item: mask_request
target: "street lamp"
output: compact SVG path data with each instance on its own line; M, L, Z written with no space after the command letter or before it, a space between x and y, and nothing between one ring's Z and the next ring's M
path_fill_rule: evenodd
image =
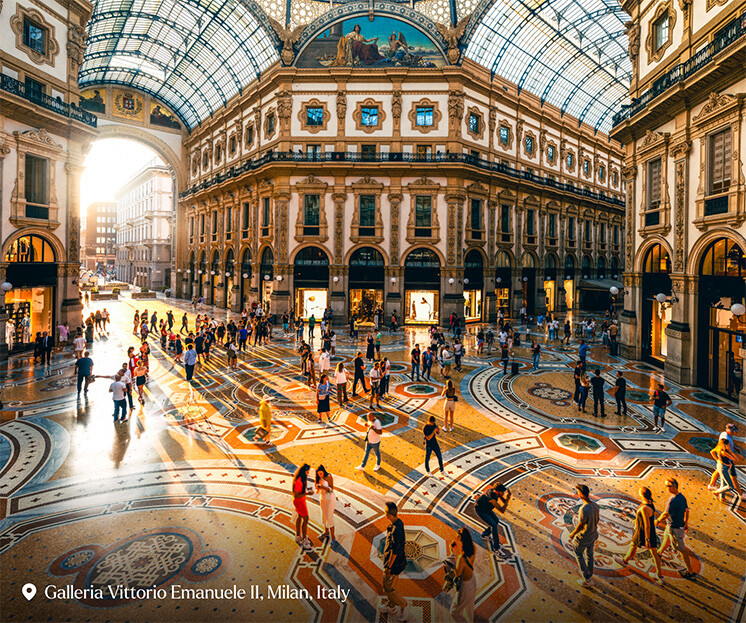
M615 286L611 286L610 289L610 293L613 295L611 296L616 296L620 292L619 288Z

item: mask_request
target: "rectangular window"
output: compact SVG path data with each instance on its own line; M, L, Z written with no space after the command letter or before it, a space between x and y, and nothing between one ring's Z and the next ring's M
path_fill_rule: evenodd
M262 229L261 236L269 236L270 218L270 198L264 196L262 206Z
M191 217L190 220L189 230L190 232L190 242L193 242L194 234L194 217Z
M426 127L434 125L434 108L431 106L419 106L416 110L416 125L422 127Z
M49 160L28 154L25 157L25 191L26 207L25 214L27 218L49 219Z
M364 126L378 126L378 107L376 106L374 107L362 107L361 112L361 124Z
M375 195L361 195L359 198L359 236L375 236L375 213L376 199Z
M321 153L321 145L307 145L307 156L309 159L316 160L320 159Z
M586 159L586 160L583 161L583 170L586 175L590 173L590 165L591 165L590 161Z
M585 221L585 234L584 236L585 242L589 243L591 242L592 222L590 221Z
M324 111L322 107L306 107L306 126L312 126L317 127L323 125L324 115Z
M253 125L248 127L247 134L247 140L246 138L247 145L249 145L253 144L254 140L254 129Z
M536 236L535 229L535 210L528 210L526 213L526 235L530 238Z
M481 131L480 128L480 118L478 114L471 113L469 116L469 131L473 133L477 134Z
M548 236L550 239L550 244L556 243L557 219L556 214L548 214Z
M666 13L653 23L654 43L654 48L657 52L663 45L667 43L669 39L669 15L667 11Z
M572 169L574 160L573 154L571 153L567 153L566 160L566 165L568 169Z
M320 223L320 195L304 195L304 220L303 235L310 235L312 236L319 235Z
M731 149L732 145L731 130L728 129L715 134L710 137L710 194L716 194L726 192L731 184L731 174L732 160Z
M227 205L225 215L225 225L226 239L230 240L232 236L232 230L233 226L232 219L233 221L232 212L232 207Z
M201 213L200 218L200 241L204 243L205 229L205 215Z
M244 202L242 208L242 238L248 238L249 229L250 209L250 205L248 202Z
M606 241L606 227L605 223L600 223L599 226L599 241L600 243L605 245Z
M275 130L275 118L274 114L272 114L268 116L267 121L267 132L270 136L274 134Z
M508 127L504 126L500 126L500 143L504 145L508 145L509 141L509 135L510 131Z
M501 207L501 217L500 221L501 237L501 242L510 242L511 238L511 230L510 226L511 222L511 206L504 203Z
M432 196L415 196L415 237L431 237L432 233L431 227L432 219Z
M660 206L661 194L661 167L662 163L660 157L648 163L648 204L647 208L650 210L656 209Z
M478 199L471 199L471 233L472 239L481 239L482 237L481 227L482 215L482 200Z
M555 159L555 155L556 155L554 146L550 145L547 149L547 154L548 158L552 163Z
M25 77L25 92L28 97L34 99L41 99L45 92L45 84L30 77Z
M619 243L620 233L620 229L618 225L614 225L613 230L613 243L616 247Z
M29 48L40 54L45 54L45 49L46 29L29 19L24 17L23 24L23 44Z

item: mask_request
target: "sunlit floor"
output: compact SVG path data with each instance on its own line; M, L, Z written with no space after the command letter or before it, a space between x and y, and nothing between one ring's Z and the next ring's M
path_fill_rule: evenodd
M746 611L746 504L718 502L706 489L713 467L709 452L727 421L746 427L734 404L701 390L668 385L673 401L664 432L652 432L651 386L660 373L650 366L609 357L600 345L591 349L591 368L600 367L608 382L617 368L626 370L630 414L616 417L610 395L605 419L578 413L572 404L574 346L544 345L541 369L531 373L526 349L515 349L523 364L519 376L504 376L496 355L476 357L473 335L468 336L463 372L454 374L462 397L457 404L455 430L440 437L447 467L445 477L426 476L421 428L431 413L442 427L441 379L413 381L407 376L410 345L426 343L426 331L409 329L384 338L383 354L393 361L390 397L381 408L383 469L355 471L363 455L365 398L342 409L333 401L333 426L315 423L315 395L303 383L293 339L276 329L271 345L241 355L238 371L230 371L221 348L197 372L193 392L184 379L184 370L154 341L145 404L124 424L113 424L110 379L98 378L85 399L76 400L71 352L56 351L50 369L16 357L2 371L4 408L0 430L0 617L5 621L386 621L377 611L382 602L382 537L388 524L382 510L386 500L397 501L406 529L409 564L399 583L414 622L448 621L452 594L443 593L443 559L458 527L469 526L478 546L476 621L743 621ZM692 510L688 542L697 555L695 581L681 578L682 560L670 549L664 556L664 586L651 582L652 558L644 551L625 569L613 561L631 537L639 485L651 487L657 510L666 507L665 478L676 476ZM312 551L303 553L294 540L290 475L302 463L324 464L337 483L336 544L318 540L323 529L317 497L309 498ZM581 590L568 539L579 503L572 490L582 481L601 504L602 524L596 550L596 587ZM113 375L126 359L135 308L166 314L166 302L123 300L101 303L114 314L109 334L98 337L92 348L96 375ZM509 556L502 560L488 554L473 503L473 494L496 480L508 484L514 495L500 528ZM273 449L254 444L259 399L271 396L274 413ZM364 342L354 345L340 330L334 362L350 363ZM108 592L115 586L155 589L144 598ZM30 601L21 592L31 582L38 590ZM343 590L326 599L319 588ZM231 589L221 595L202 589ZM248 593L236 599L234 587ZM304 588L313 599L298 598ZM284 585L288 592L269 594Z

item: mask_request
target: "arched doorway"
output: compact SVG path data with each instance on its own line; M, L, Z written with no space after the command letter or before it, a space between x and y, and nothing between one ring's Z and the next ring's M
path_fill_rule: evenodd
M240 303L241 309L247 308L248 296L251 286L252 271L251 254L250 250L248 248L244 250L241 259L241 264L240 268L241 272L240 287Z
M511 317L511 302L512 268L510 255L504 251L499 251L496 256L495 271L495 286L496 304L498 315L502 312L505 317Z
M14 287L5 294L5 305L9 323L13 322L13 345L29 344L33 342L37 333L47 331L53 336L56 317L56 301L58 281L58 261L52 245L46 238L35 234L27 234L19 237L11 243L5 257L7 263L6 280Z
M350 316L363 323L373 323L375 309L383 307L383 303L385 272L385 264L383 256L377 249L370 247L362 247L355 250L350 256L348 282Z
M524 252L521 261L522 272L521 281L523 300L523 304L526 308L528 314L531 315L535 313L536 305L536 261L534 255L528 252Z
M466 254L464 261L464 317L466 321L481 321L483 314L484 263L482 253L475 249L473 249Z
M196 269L195 256L193 252L189 255L189 261L188 266L186 270L186 276L187 288L186 293L190 301L195 295L194 292L194 287L195 281L197 277Z
M321 319L329 304L329 258L326 252L319 247L311 246L302 249L295 255L294 264L293 282L295 293L295 309L296 315L305 319L309 318L313 315L317 319Z
M598 256L596 264L596 270L598 278L602 279L606 278L606 264L604 256Z
M586 255L582 257L581 270L583 279L589 279L593 277L591 268L592 266L592 262L590 256Z
M743 381L743 360L740 355L746 333L746 326L730 311L731 305L744 303L746 292L746 259L743 248L731 239L722 237L713 241L704 249L699 267L698 344L697 371L699 384L713 391L737 400Z
M554 312L557 286L557 258L551 253L547 253L545 257L545 270L544 281L545 303L547 312Z
M667 250L660 244L654 244L646 252L643 260L642 273L642 324L641 349L643 358L657 365L662 365L667 356L667 337L665 331L671 321L671 305L669 301L659 302L656 297L660 294L665 294L664 299L671 294L671 262Z
M205 285L207 278L207 269L206 256L204 251L201 252L199 265L198 272L198 298L204 297L205 293Z
M266 311L269 309L270 302L273 289L274 265L274 255L271 247L265 247L260 258L260 278L261 282L260 295L261 302Z
M439 257L434 251L423 248L419 248L410 252L406 257L404 263L405 315L405 322L411 324L437 324L439 320L440 290L440 271L441 265Z
M565 306L567 310L574 310L575 292L575 279L576 265L575 258L572 254L565 257L564 270L564 274Z
M225 308L229 310L232 306L234 279L235 270L234 251L230 247L226 253L224 279L225 277L224 286Z
M209 292L209 305L216 305L218 294L219 286L222 282L221 271L221 265L219 252L215 251L213 255L210 267Z

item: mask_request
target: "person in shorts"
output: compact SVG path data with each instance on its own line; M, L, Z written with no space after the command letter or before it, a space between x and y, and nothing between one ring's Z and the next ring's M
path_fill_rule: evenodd
M668 478L665 484L671 496L668 500L665 510L657 520L656 525L666 524L662 541L658 551L660 557L671 544L680 553L685 566L685 571L679 570L679 574L686 579L692 579L698 575L693 571L692 561L695 555L685 544L686 531L688 531L689 509L686 498L678 489L678 481L674 478Z
M653 431L663 431L665 424L665 416L667 407L672 404L670 397L664 390L664 383L659 383L653 397L653 404L654 424Z

